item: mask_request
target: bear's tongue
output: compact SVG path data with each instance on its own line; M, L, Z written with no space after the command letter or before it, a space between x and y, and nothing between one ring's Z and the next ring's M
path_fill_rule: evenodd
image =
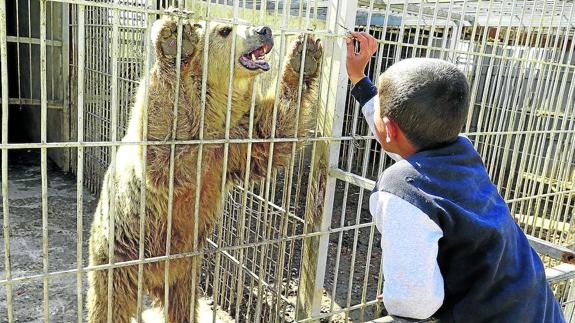
M254 59L244 55L245 56L241 56L239 60L244 67L254 70L257 69L269 70L269 65L266 61L259 59Z
M253 70L258 69L262 69L266 71L270 68L268 63L262 59L264 55L266 55L269 50L268 50L267 46L263 46L259 48L246 55L242 55L239 60L242 65L247 68Z

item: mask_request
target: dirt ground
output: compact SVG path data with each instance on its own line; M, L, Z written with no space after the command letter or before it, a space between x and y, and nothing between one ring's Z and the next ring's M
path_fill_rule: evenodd
M9 194L11 269L13 278L26 277L43 273L41 184L40 155L38 151L15 151L10 154L9 167ZM48 177L48 272L54 272L75 269L77 265L77 255L76 244L77 239L76 178L72 175L64 173L49 162L47 167ZM345 307L349 298L349 304L354 305L362 302L366 260L371 257L371 261L366 282L365 297L367 301L375 299L380 256L379 241L376 232L371 256L367 254L370 234L370 227L358 230L357 249L353 251L354 231L345 231L342 236L341 258L338 270L338 277L334 308ZM51 322L73 322L77 320L77 287L75 274L63 274L49 281L49 316ZM36 280L14 283L12 292L15 322L41 322L43 317L43 280ZM329 312L331 304L330 298L334 287L335 264L339 234L333 234L330 238L330 242L325 283L326 293L321 312ZM87 266L87 239L93 211L97 202L97 198L84 190L83 217L83 265ZM299 259L294 259L292 274L293 278L285 288L287 297L295 303L297 292ZM0 231L0 279L6 279L5 258L4 232ZM6 286L0 286L0 322L7 322ZM344 225L355 224L356 204L347 204ZM335 205L332 228L340 227L341 205ZM211 321L210 301L203 301L202 306L204 317L201 321ZM161 322L161 316L151 310L144 315L148 322ZM365 199L359 222L370 222L371 218L366 210L367 204ZM352 254L356 255L351 290L349 288ZM225 322L234 321L223 312L218 314L218 321ZM375 306L366 309L364 319L372 319ZM286 322L293 321L293 309L288 309L284 316ZM361 315L360 311L353 311L350 318L357 323ZM348 200L357 200L357 192L350 190ZM83 298L87 289L85 274L83 280ZM332 322L344 321L344 315L338 315ZM338 195L343 191L343 183L338 183ZM342 197L336 195L336 201L341 201ZM0 208L0 216L3 220L3 214Z

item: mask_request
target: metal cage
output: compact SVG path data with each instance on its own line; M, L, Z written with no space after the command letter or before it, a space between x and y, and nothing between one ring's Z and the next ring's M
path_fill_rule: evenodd
M2 209L3 224L0 267L0 322L85 321L86 272L94 270L113 270L127 264L113 262L103 268L89 268L86 258L89 226L106 169L114 163L118 146L132 144L146 146L157 143L144 142L122 143L136 89L149 72L153 59L149 30L153 22L163 15L239 25L268 24L273 30L277 44L270 57L271 72L257 77L257 88L265 89L276 82L288 42L299 33L321 37L324 47L314 133L305 138L273 138L270 142L306 142L305 150L293 151L289 168L270 171L262 181L238 181L222 201L224 211L204 250L200 286L204 293L204 309L212 315L203 321L274 322L363 322L382 316L380 304L374 299L383 286L379 237L368 210L368 195L378 174L391 164L369 132L357 104L352 100L345 70L345 30L364 30L378 38L379 48L367 69L372 80L396 61L411 57L435 57L453 62L466 74L472 93L469 118L463 131L472 141L515 218L545 262L548 278L569 322L574 322L575 232L575 160L574 4L570 1L496 0L354 0L306 1L198 0L176 1L144 0L30 0L0 2L1 113ZM141 258L131 265L191 256L168 254L159 260ZM203 139L193 142L170 141L170 145L203 145L211 142ZM138 301L147 305L149 300L139 293ZM229 146L230 139L214 143ZM169 6L181 9L177 12L166 10Z

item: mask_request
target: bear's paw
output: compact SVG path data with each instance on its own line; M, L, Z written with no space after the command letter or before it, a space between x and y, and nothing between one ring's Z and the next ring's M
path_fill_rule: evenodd
M293 43L289 63L290 66L298 75L301 71L302 55L304 48L304 42L307 37L306 52L303 73L306 77L317 75L323 54L323 47L319 39L316 39L310 35L306 36L302 33Z
M158 54L162 56L162 58L175 59L177 55L178 45L177 41L178 37L178 24L177 20L169 17L165 17L154 22L153 29L153 44ZM202 26L198 24L194 24L187 20L182 20L182 27L181 59L185 59L191 56L194 52L199 39L198 30Z

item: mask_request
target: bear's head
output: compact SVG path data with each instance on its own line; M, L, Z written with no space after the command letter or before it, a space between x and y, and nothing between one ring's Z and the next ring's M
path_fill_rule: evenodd
M218 23L210 23L207 32L203 27L201 32L200 41L196 49L195 53L198 63L203 61L205 41L206 33L208 38L208 82L213 85L227 89L230 77L230 65L232 62L232 49L235 39L235 47L233 55L233 85L235 88L244 86L251 83L258 74L270 70L270 64L265 60L265 56L270 52L274 45L272 31L268 26L260 26L254 27L242 25L233 26L232 24Z

